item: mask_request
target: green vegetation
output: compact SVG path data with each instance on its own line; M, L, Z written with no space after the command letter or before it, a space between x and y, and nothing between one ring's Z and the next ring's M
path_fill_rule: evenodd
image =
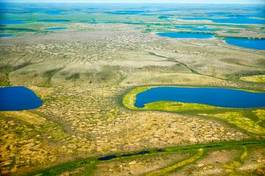
M26 175L36 175L40 176L53 175L59 175L63 173L72 171L79 168L86 168L79 171L84 175L93 175L94 170L98 163L107 162L113 160L117 161L131 158L135 159L136 156L140 158L145 157L152 155L152 156L156 155L160 153L183 153L187 152L190 153L194 153L193 156L163 168L149 172L144 175L149 176L157 176L164 175L171 172L175 171L192 163L200 159L203 155L209 151L212 151L228 149L241 149L243 146L243 150L239 157L224 166L228 169L235 171L240 165L248 156L247 151L247 147L257 147L261 146L261 147L265 146L265 140L252 140L254 141L248 140L250 141L231 141L217 142L206 144L197 144L193 145L181 146L168 147L157 149L147 149L144 153L137 151L129 153L121 153L111 154L103 157L108 159L108 156L116 156L105 161L100 159L102 156L72 161L65 163L49 168L31 173Z
M49 87L51 86L51 82L52 78L55 74L61 70L63 69L61 68L58 68L50 70L44 72L43 74L43 78L46 80L39 86L44 87Z
M259 110L255 110L254 113L256 113L256 116L260 119L258 120L264 121L265 119L265 110L263 109L257 109Z
M10 83L8 79L8 75L6 74L0 73L0 86L10 86Z
M256 121L254 121L247 117L246 118L242 112L227 112L223 113L218 113L212 116L222 120L227 121L227 122L237 126L238 127L247 131L255 134L264 135L265 133L265 128L258 125Z
M73 175L119 175L164 174L176 172L180 175L200 175L205 171L211 173L219 170L225 174L225 167L232 174L245 175L264 175L264 147L265 109L250 109L246 110L222 108L204 105L173 102L157 102L148 104L143 108L134 107L136 94L155 86L212 86L264 91L264 84L259 82L248 82L239 78L256 75L264 75L264 51L254 51L231 47L220 40L227 36L259 37L264 38L260 25L246 25L216 24L205 21L188 21L174 20L179 17L176 13L169 14L168 19L159 19L159 15L154 13L147 15L138 14L124 15L97 11L87 14L91 9L81 11L76 10L56 15L56 19L67 20L62 22L49 22L55 16L37 12L33 17L31 13L13 13L11 18L21 20L27 23L0 26L1 30L15 37L1 39L0 86L23 85L33 90L44 100L44 105L38 109L30 111L0 113L0 175L58 175L62 176ZM156 32L183 32L192 31L188 29L177 29L176 25L186 25L203 26L215 29L216 40L176 40L157 36ZM117 102L124 90L135 87L123 97L122 101L127 110ZM46 31L47 27L57 27L67 27L65 31ZM216 153L223 162L217 162L213 159ZM102 157L112 159L102 161ZM40 18L48 22L39 22ZM162 113L162 111L172 112L174 113ZM130 110L142 110L138 112Z
M244 76L240 78L240 80L249 82L264 83L265 83L265 75L254 75L250 76Z
M248 150L246 146L243 146L243 149L241 154L232 161L229 162L224 165L225 170L228 174L232 176L234 175L238 175L237 173L237 169L242 165L248 156Z
M193 103L186 103L176 102L158 101L160 102L155 102L146 104L144 108L142 109L149 110L157 110L161 111L178 112L188 112L193 111L191 112L202 111L216 110L220 109L220 108L208 105L197 104Z
M0 69L0 86L9 86L10 84L10 82L8 76L11 71L12 71L12 67L8 65L4 65L6 66L1 66Z
M79 73L75 73L71 75L67 77L66 76L66 80L73 80L74 81L79 79L80 78L80 74Z
M42 117L35 113L28 111L16 111L14 112L0 112L0 115L3 116L10 117L20 120L29 124L36 125L40 125L44 123L45 123L46 119Z
M254 88L256 87L255 84L260 85L261 85L265 82L263 82L263 78L265 74L265 72L262 70L256 70L252 71L241 71L227 76L231 80L243 82L246 84L247 83L253 85L255 85L251 87ZM257 68L260 66L257 65L260 65L261 66L265 64L264 60L261 60L255 61L259 64L254 66L250 64L252 63L246 62L242 62L240 59L228 60L225 59L224 61L228 63L233 63L237 65L245 66L253 68Z
M62 174L63 172L72 171L75 169L82 167L84 168L84 171L82 172L86 173L82 175L88 176L92 175L97 163L94 158L89 158L87 159L86 159L78 161L74 161L66 163L64 163L60 165L54 167L41 171L34 172L30 174L26 174L28 175L35 176L33 175L42 176L54 176Z
M124 106L130 109L134 109L134 110L138 109L138 108L134 106L135 101L137 93L138 95L139 93L149 89L150 88L152 87L137 87L131 90L125 95L124 96L122 101Z
M32 63L27 61L25 62L24 63L12 66L10 65L0 65L0 86L10 86L11 84L9 78L9 74L14 71L18 70L31 64Z
M164 168L162 168L158 170L153 171L149 173L145 174L145 176L162 176L175 171L180 168L192 163L201 158L204 152L204 150L202 149L198 149L197 153L191 157L182 161L178 162Z
M258 119L252 116L252 113L250 109L242 110L227 108L217 107L208 105L189 103L174 102L164 101L155 102L146 104L143 108L138 108L134 105L137 94L141 92L145 91L150 88L153 88L150 86L143 87L137 87L128 92L125 96L124 94L123 102L124 106L130 109L135 110L153 110L160 111L173 112L180 113L195 114L207 117L213 117L225 121L238 127L248 132L259 135L265 135L265 128L260 125L264 120L263 118L264 114L263 109L257 109L256 111Z

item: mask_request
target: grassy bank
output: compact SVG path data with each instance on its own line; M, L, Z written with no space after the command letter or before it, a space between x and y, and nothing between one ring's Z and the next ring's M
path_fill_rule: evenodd
M146 104L143 108L139 108L135 106L135 102L137 94L138 94L156 86L144 86L142 87L137 87L128 92L123 98L123 105L128 108L134 110L147 110L160 111L180 113L188 114L199 115L203 117L214 118L219 120L224 121L241 129L249 133L257 135L265 135L264 117L263 119L264 113L261 108L250 108L246 109L232 108L226 108L208 105L203 104L189 103L176 102L166 101L162 101L154 102ZM252 90L243 90L248 91L252 92Z
M73 171L81 167L83 175L92 175L94 170L98 162L104 162L116 160L122 160L126 159L143 157L152 156L156 155L160 153L178 153L189 152L194 153L192 156L179 162L175 163L164 168L147 173L148 176L155 175L161 175L172 172L189 164L194 162L202 157L206 153L209 151L213 151L225 149L240 149L243 147L252 147L265 146L265 140L248 140L246 141L224 141L212 143L204 144L200 144L177 146L167 147L163 148L159 148L147 149L143 151L138 151L127 153L116 153L103 156L92 157L75 161L72 161L55 166L45 169L33 172L25 175L36 175L40 176L53 175L60 175L61 173ZM244 160L246 153L245 149L239 159Z

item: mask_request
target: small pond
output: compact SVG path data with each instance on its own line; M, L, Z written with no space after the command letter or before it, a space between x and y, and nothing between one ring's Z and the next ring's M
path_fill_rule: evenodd
M23 24L24 22L20 20L14 20L4 19L0 19L0 25L4 25L17 24Z
M46 30L51 31L56 31L65 30L67 28L65 27L50 27L46 28Z
M64 19L41 19L43 20L39 20L39 22L45 22L50 23L48 22L53 23L65 23L70 22L70 20Z
M260 18L251 17L247 17L237 16L239 17L219 18L211 18L205 17L207 18L196 17L182 18L182 20L205 20L212 21L216 23L223 24L227 23L234 24L265 24L265 20Z
M25 110L34 109L40 107L42 104L42 100L31 90L25 87L21 86L17 86L13 87L0 87L0 111L12 111Z
M232 37L228 37L226 38L225 39L226 43L237 46L247 48L259 50L265 50L265 39L256 39L240 38Z
M197 32L199 33L187 32L162 32L157 34L162 37L177 38L186 39L184 38L191 39L191 38L198 39L208 39L214 37L214 35L209 33L201 33Z
M138 94L136 97L135 106L140 108L149 103L161 101L171 101L187 103L191 103L204 104L221 107L234 108L256 108L265 107L265 93L251 92L240 90L224 88L201 88L179 87L154 87Z
M15 36L12 34L8 34L4 33L6 34L0 34L0 38L13 38Z
M122 11L118 11L106 12L110 14L121 15L133 15L142 14L146 12L143 10L120 10Z
M220 18L212 19L213 22L218 23L224 23L239 24L265 24L265 20L263 19L254 18L240 17L234 17L230 18Z

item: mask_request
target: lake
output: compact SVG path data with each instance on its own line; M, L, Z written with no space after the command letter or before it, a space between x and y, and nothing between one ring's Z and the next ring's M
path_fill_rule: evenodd
M226 18L212 19L213 22L218 23L224 23L239 24L265 24L265 20L263 19L252 18L242 17L235 17L231 18Z
M13 87L0 87L0 111L11 111L28 110L37 108L41 106L42 104L42 100L31 90L25 87L21 86L17 86Z
M0 34L0 38L11 38L15 36L12 34Z
M65 30L67 28L65 27L50 27L46 28L46 30L51 31L56 31Z
M142 10L125 10L123 11L124 10L120 11L107 12L105 13L120 15L133 15L142 14L146 12Z
M265 39L256 39L240 38L232 37L228 37L226 38L225 39L226 43L237 46L247 48L259 50L265 50Z
M187 103L191 103L204 104L221 107L232 108L256 108L265 107L265 92L263 93L251 92L240 90L224 88L201 88L179 87L154 87L138 94L136 97L135 106L140 108L149 103L161 101L171 101Z
M208 39L214 37L214 35L209 33L204 33L182 32L160 32L162 33L157 33L158 35L162 37L177 38L186 39L184 38L191 39L191 38L198 39Z
M224 23L239 24L265 24L265 20L263 19L256 18L252 17L243 17L239 16L237 17L221 18L216 17L214 18L210 17L212 18L207 17L207 18L196 17L184 18L180 18L183 20L207 20L212 21L216 23L222 23L220 24Z
M48 22L53 23L66 23L71 21L67 19L41 19L43 20L39 20L39 22L43 22L50 23Z
M20 20L5 19L0 19L0 25L4 25L17 24L23 24L24 22Z

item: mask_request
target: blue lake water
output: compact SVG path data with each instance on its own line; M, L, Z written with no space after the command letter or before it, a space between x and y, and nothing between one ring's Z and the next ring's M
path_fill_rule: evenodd
M47 13L49 15L61 15L63 12L61 10L55 9L49 9L51 10L46 10L45 13Z
M265 50L265 39L254 39L242 38L229 37L225 38L226 43L237 46L247 48L259 50Z
M159 19L163 19L166 20L170 18L170 16L168 15L162 15L158 16Z
M208 39L214 37L214 35L213 34L205 33L185 32L160 32L162 33L157 33L158 35L162 37L177 38L187 38L191 39L189 38L202 39Z
M67 28L65 27L49 27L47 28L46 29L46 30L51 31L65 30Z
M171 101L187 103L192 103L205 104L215 106L231 108L256 108L265 107L265 92L263 93L250 92L239 90L224 88L196 88L174 87L155 87L157 88L152 88L138 94L136 98L135 106L141 108L139 107L144 107L145 104L154 102L163 101Z
M234 17L232 18L224 18L216 19L212 19L213 22L218 23L225 23L240 24L265 24L265 20L261 19L252 18L242 17Z
M216 17L214 18L210 17L212 18L204 17L206 18L200 17L195 17L181 18L184 20L207 20L212 21L216 23L223 23L240 24L265 24L265 20L263 19L253 18L251 17L233 16L228 18Z
M17 24L23 24L24 22L20 20L16 20L6 19L0 19L0 25L4 25Z
M70 20L64 19L42 19L44 20L39 20L40 22L44 22L57 23L63 23L70 22Z
M25 87L21 86L17 86L15 87L1 87L0 90L0 111L12 111L25 110L34 109L40 107L42 104L42 100L31 90Z
M0 38L11 38L15 36L12 34L0 34Z
M146 11L140 10L123 10L119 11L108 12L106 12L110 14L121 15L133 15L142 14Z
M16 28L4 27L0 27L0 31L16 31L31 32L37 32L37 30L26 28L18 28L14 27Z
M180 19L187 20L211 20L209 18L203 17L185 17L187 18L182 18Z

